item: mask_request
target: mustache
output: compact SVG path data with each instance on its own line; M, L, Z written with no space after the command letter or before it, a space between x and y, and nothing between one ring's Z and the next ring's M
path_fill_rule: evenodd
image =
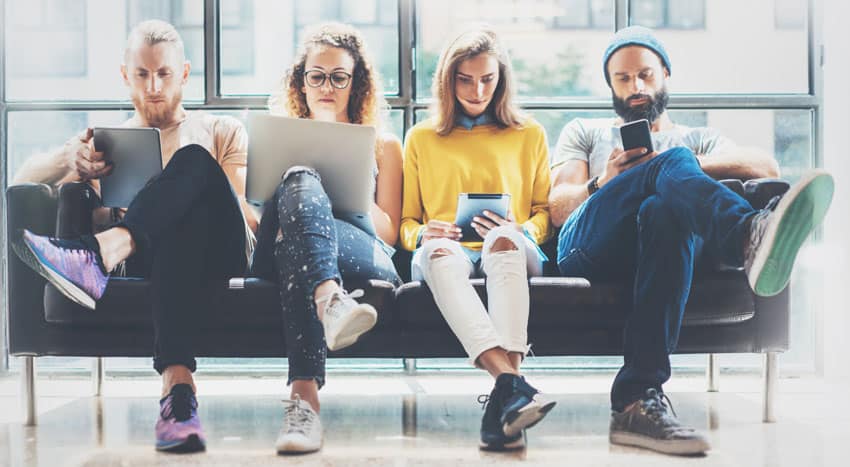
M646 99L651 105L654 101L653 97L647 94L634 94L625 99L627 103L637 100Z

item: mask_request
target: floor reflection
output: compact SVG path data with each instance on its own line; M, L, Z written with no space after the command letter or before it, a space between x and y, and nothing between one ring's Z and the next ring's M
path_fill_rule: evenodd
M845 410L832 419L826 410L804 420L788 415L778 424L761 424L759 400L751 394L689 392L672 395L677 414L685 422L708 432L714 448L705 459L684 459L610 446L607 440L609 410L607 394L551 394L559 403L546 419L528 433L528 449L508 454L482 452L477 449L480 420L483 412L475 394L433 394L414 392L406 394L324 394L321 418L326 431L325 448L318 454L288 458L275 457L273 447L284 409L279 397L267 395L251 396L216 395L201 397L199 411L208 435L209 452L196 456L161 456L153 452L153 428L157 411L157 397L83 397L40 415L38 427L26 428L17 423L0 424L0 465L23 466L88 465L311 465L490 465L522 461L526 465L672 465L680 463L707 465L829 465L837 459L827 448L838 430L850 429L850 419ZM827 424L816 417L827 416Z

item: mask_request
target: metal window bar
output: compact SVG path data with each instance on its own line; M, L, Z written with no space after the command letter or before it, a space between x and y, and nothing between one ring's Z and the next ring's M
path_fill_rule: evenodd
M813 164L820 167L823 163L822 92L823 84L822 61L823 57L822 38L822 22L816 13L822 11L823 0L809 0L808 5L808 62L809 94L742 95L729 94L715 95L675 95L670 98L670 109L808 109L812 111L814 132L812 140ZM399 95L387 99L392 108L404 111L404 132L413 124L414 111L427 108L427 96L416 96L416 56L417 34L416 0L398 0L399 62ZM204 0L205 97L203 103L192 103L185 105L189 109L221 110L266 108L266 98L254 96L222 96L220 90L219 18L220 0ZM0 58L0 186L3 203L7 186L8 113L16 111L67 111L132 110L131 102L125 101L82 102L8 102L5 90L5 53ZM539 101L529 100L521 101L520 105L530 110L610 110L610 100L597 98L565 98L556 100ZM8 347L5 338L5 323L8 303L4 292L0 300L0 331L4 332L0 344L0 372L8 368ZM631 0L614 0L615 30L628 26ZM0 262L3 266L0 278L5 285L6 244L5 231L5 209L0 234ZM0 24L5 24L6 0L0 0ZM0 50L5 50L5 34L0 34ZM822 370L822 363L819 357L815 367ZM822 352L815 351L817 356L822 356Z

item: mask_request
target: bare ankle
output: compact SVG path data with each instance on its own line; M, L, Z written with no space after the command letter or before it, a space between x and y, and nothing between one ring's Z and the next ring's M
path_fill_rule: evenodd
M196 392L196 386L195 386L192 374L188 367L181 365L174 365L166 368L162 373L162 397L166 397L174 386L180 384L187 384L191 386L193 392Z
M135 243L131 234L126 228L120 227L114 227L95 235L95 239L98 243L104 268L108 271L110 271L127 258L135 251Z
M339 284L334 280L326 280L317 286L314 291L314 300L316 307L317 316L320 321L323 320L324 311L327 301L322 301L320 304L320 299L325 297L336 291L340 290Z

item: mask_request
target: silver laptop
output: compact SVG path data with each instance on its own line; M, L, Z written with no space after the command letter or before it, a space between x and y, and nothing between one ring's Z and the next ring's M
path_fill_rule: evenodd
M318 121L263 114L252 115L249 121L249 140L247 164L246 197L252 204L261 205L273 196L283 174L292 166L308 166L318 171L324 188L329 197L336 217L347 221L371 234L375 232L369 211L374 200L375 128L369 126Z

